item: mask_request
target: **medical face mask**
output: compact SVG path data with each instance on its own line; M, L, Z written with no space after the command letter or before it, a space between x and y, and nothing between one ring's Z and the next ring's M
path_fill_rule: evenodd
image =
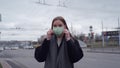
M53 31L54 33L57 37L61 35L63 33L64 29L64 27L53 27Z

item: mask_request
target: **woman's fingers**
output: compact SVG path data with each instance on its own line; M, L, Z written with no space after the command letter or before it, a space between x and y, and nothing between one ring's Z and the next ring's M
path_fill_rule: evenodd
M64 31L66 39L66 40L70 40L70 33L66 28Z
M47 33L48 35L52 35L53 34L53 30L50 29Z
M47 40L50 40L53 33L53 30L51 28L47 33Z

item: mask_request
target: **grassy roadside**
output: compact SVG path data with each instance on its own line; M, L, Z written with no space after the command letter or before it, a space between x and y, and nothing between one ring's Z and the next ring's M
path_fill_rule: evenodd
M117 41L110 41L108 42L104 42L104 48L108 48L111 47L109 48L113 47L112 48L120 46L119 45ZM99 48L103 48L102 44L103 46L103 42L101 41L98 42L95 42L87 43L88 47Z
M2 68L1 62L0 64L0 68Z

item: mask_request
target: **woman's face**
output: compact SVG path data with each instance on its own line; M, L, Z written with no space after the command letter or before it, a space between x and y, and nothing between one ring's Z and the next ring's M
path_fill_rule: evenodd
M53 27L64 27L64 30L66 28L62 21L58 20L57 20L53 22Z

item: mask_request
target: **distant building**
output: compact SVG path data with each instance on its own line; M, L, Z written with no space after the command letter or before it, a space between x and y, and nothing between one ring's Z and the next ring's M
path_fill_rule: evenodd
M118 41L119 39L119 32L117 31L105 31L101 33L105 36L109 36L109 40L113 40Z
M31 46L32 45L31 41L0 41L0 46L3 47L7 47L5 46L10 47L16 46L20 47L27 46Z

